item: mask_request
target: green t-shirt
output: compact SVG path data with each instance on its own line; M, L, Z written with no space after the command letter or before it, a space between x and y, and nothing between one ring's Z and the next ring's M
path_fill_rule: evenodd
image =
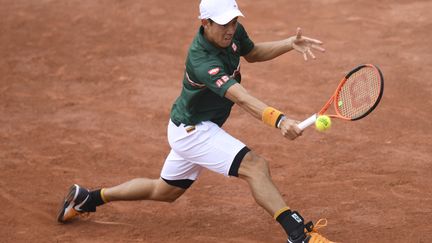
M218 126L222 126L228 117L234 103L228 99L224 97L228 88L234 84L241 82L240 67L240 57L249 53L253 49L254 44L250 38L242 25L239 22L231 44L228 48L217 48L206 40L203 34L203 27L201 26L190 47L185 65L186 67L183 80L183 87L180 95L172 106L171 115L171 119L176 123L183 123L189 125L197 124L203 121L211 121L217 124Z

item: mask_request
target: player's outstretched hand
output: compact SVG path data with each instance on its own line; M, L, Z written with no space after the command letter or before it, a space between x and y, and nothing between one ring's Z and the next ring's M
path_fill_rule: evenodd
M296 125L300 122L287 118L286 118L281 122L280 127L280 129L283 136L289 139L293 140L302 134L302 130Z
M296 36L290 38L293 38L292 47L297 51L303 54L304 60L307 61L308 59L308 55L314 59L316 58L311 49L317 50L323 52L326 50L322 47L321 47L324 43L319 40L310 38L303 36L302 37L302 32L300 27L298 27L297 30Z

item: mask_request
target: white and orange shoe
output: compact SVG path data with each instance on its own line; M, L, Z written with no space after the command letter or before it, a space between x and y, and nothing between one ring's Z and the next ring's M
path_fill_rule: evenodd
M334 242L329 240L317 232L318 229L327 226L327 220L325 219L321 219L317 221L316 225L312 225L312 221L305 225L304 234L296 239L291 239L293 238L289 237L287 242L290 243L336 243Z
M70 221L78 216L83 214L87 214L96 210L83 209L83 205L90 199L90 194L89 190L78 185L75 184L69 188L68 194L65 197L59 210L57 217L57 221L61 223L66 223Z

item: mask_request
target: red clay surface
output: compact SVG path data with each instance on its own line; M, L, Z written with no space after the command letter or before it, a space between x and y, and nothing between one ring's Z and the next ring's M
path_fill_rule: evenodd
M102 207L88 219L61 226L55 222L57 208L68 187L74 182L92 188L114 185L136 177L158 177L162 163L169 149L166 139L166 128L171 105L179 93L185 57L189 45L198 27L198 1L132 1L78 0L59 1L0 0L0 242L283 242L286 235L274 220L256 205L243 181L205 172L187 193L173 204L141 201L113 203ZM239 4L247 18L241 20L255 42L281 39L293 35L297 26L302 26L305 35L323 40L327 50L326 54L316 53L319 60L304 62L299 54L291 53L267 63L250 64L242 62L243 85L254 95L300 120L315 112L327 99L344 73L360 63L375 63L381 67L386 80L384 97L378 109L364 120L352 123L335 121L330 133L322 134L310 129L294 142L284 139L276 129L272 130L237 107L224 128L270 161L273 179L291 207L300 211L307 220L328 219L330 224L321 232L330 239L341 242L432 242L432 188L431 81L432 52L430 41L432 34L431 1L354 1L322 0L290 1L239 0Z

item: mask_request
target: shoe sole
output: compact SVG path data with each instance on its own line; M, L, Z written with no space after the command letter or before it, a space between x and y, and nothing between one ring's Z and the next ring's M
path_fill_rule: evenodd
M71 186L68 193L64 198L63 202L61 203L59 211L57 215L57 221L60 223L66 223L67 221L68 220L64 220L64 215L66 211L66 209L71 208L69 209L73 210L74 202L77 197L79 189L79 186L75 184L72 186Z

